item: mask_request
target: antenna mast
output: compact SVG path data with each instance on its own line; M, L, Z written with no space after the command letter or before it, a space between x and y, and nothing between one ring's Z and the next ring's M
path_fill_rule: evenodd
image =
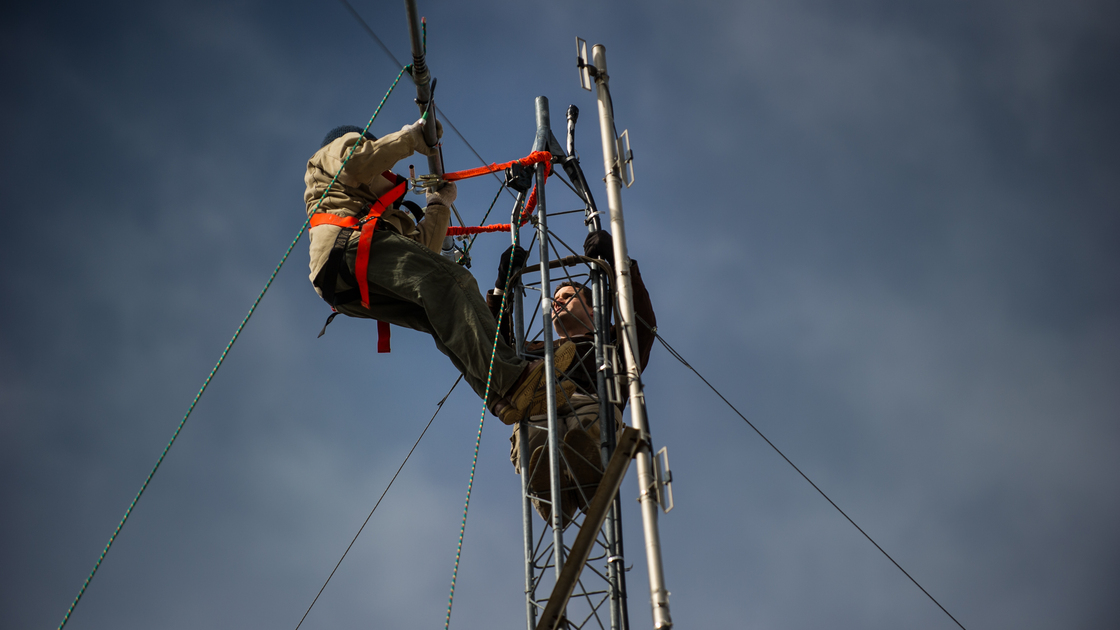
M643 443L636 456L641 508L651 595L652 616L655 630L667 630L672 627L667 590L664 579L658 522L658 511L664 504L662 496L662 481L658 478L658 464L655 460L649 430L637 352L636 322L621 197L621 189L624 166L629 168L628 186L633 181L632 156L629 150L628 133L616 136L604 45L594 45L592 52L592 64L586 64L586 43L579 39L581 82L589 90L588 78L594 79L597 94L607 194L615 262L615 279L622 320L622 338L630 396L632 426L640 432Z
M429 147L435 147L438 141L435 108L432 102L432 80L425 58L426 54L424 41L421 34L421 21L416 5L416 0L405 0L413 61L412 68L412 77L416 85L417 94L416 102L422 115L426 116L424 131L425 141ZM429 173L442 176L444 172L441 149L434 155L428 157Z

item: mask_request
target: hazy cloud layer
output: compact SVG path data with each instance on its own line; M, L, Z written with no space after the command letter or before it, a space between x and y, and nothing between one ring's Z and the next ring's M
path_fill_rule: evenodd
M556 122L570 102L583 109L576 143L594 185L602 172L594 98L578 88L572 56L575 35L606 46L619 129L630 129L639 180L624 193L630 249L651 288L662 334L968 628L1110 628L1117 614L1120 447L1120 184L1120 12L1110 2L996 2L931 4L790 2L519 5L421 2L441 107L487 161L525 154L533 138L533 97L547 94ZM0 26L3 190L9 224L0 237L0 422L2 627L57 625L219 355L301 225L304 164L328 127L365 123L398 71L340 4L230 2L14 7ZM375 355L373 325L343 318L316 340L328 308L311 292L301 240L212 383L83 598L68 627L294 627L456 376L426 336L397 329L392 355ZM669 353L656 348L646 378L655 442L671 447L677 508L660 522L677 627L948 628L954 624ZM452 396L303 627L439 625L443 619L480 403L464 386ZM523 622L519 482L508 463L508 429L491 418L486 423L456 593L454 627L513 627ZM631 500L625 501L632 627L650 626L640 522ZM394 3L353 4L400 60L409 57L403 10ZM382 135L416 118L404 83L372 127ZM459 207L476 222L494 194L493 181L462 184ZM472 270L485 288L505 239L482 237ZM470 151L450 132L444 147L450 169L477 165ZM566 242L579 243L582 224L551 223ZM571 194L549 187L554 210L575 208Z

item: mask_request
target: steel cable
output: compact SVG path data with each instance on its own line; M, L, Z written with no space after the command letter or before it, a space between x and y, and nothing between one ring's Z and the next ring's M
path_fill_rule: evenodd
M847 520L851 524L889 560L954 622L961 630L965 630L964 626L922 586L851 518L775 445L747 418L673 348L662 338L655 328L650 328L658 340L671 354L671 355L694 373L733 411L744 421L776 452ZM642 321L648 327L648 323Z
M437 404L437 409L409 451L359 529L309 606L294 630L298 630L317 601L354 544L375 512L407 462L424 436L446 401L462 379L461 373L444 397Z
M507 293L503 292L495 333L485 390L486 394L479 424L463 514L450 589L448 607L445 622L445 630L449 628L457 576L457 571L459 567L467 517L476 469L483 427L490 395L490 388L497 347L501 333L501 320L504 313ZM511 248L506 281L511 277L514 265L515 248ZM516 228L512 228L514 232L516 236Z

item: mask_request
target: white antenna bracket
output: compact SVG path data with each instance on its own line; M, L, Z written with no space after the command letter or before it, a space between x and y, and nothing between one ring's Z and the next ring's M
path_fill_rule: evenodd
M577 63L581 87L588 91L592 91L591 74L595 69L588 63L587 46L586 41L581 38L577 37Z
M627 128L617 139L617 153L619 161L620 173L623 182L627 188L631 187L634 181L633 157L633 153L630 147L630 143Z
M657 499L664 513L668 513L673 509L674 505L672 489L672 474L669 465L667 451L667 447L664 447L657 452L658 456L654 463L654 471Z

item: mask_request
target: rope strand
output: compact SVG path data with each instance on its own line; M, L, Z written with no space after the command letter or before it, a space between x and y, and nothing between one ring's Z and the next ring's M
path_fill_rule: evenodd
M179 435L198 402L252 315L297 243L305 232L310 221L310 217L320 206L341 172L361 141L360 139L352 148L312 212L307 217L250 308L221 354L217 362L208 375L154 466L124 514L74 600L69 607L57 630L62 630L66 624L134 508ZM368 129L400 79L411 66L404 66L376 109L365 129Z
M437 404L437 409L409 451L357 532L313 600L295 628L298 630L325 589L327 585L368 523L374 513L399 475L438 414L446 401L462 379L461 373L444 397Z
M504 291L498 316L485 390L486 394L480 419L464 508L464 512L460 529L449 596L449 600L445 623L445 630L449 628L458 569L460 564L461 554L470 500L477 463L483 427L490 395L490 388L497 346L500 335L502 317L505 310L506 294ZM507 282L512 273L515 248L511 248L510 259L507 271Z

